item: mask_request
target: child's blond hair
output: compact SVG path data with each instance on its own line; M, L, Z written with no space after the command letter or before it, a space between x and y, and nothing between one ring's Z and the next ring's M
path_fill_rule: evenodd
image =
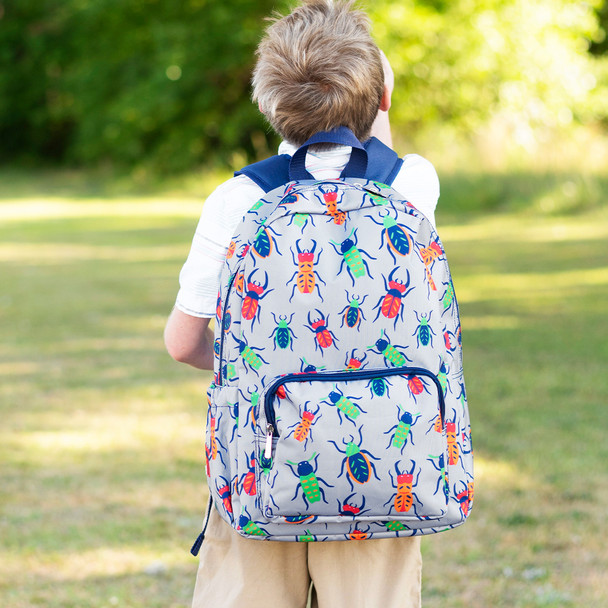
M384 92L384 77L380 51L370 35L370 23L366 14L354 8L354 1L328 0L305 0L286 17L274 17L257 49L258 61L253 74L253 100L257 101L273 128L286 140L295 145L301 145L316 132L343 126L349 127L360 140L367 140Z

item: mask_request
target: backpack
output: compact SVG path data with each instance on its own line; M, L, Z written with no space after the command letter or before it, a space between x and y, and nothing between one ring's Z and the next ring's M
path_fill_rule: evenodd
M205 449L210 498L223 519L245 537L284 541L324 541L408 536L438 532L463 524L473 505L473 466L469 417L462 368L461 334L458 307L443 246L429 220L389 186L401 166L396 154L377 140L363 146L347 128L315 135L291 157L276 157L241 170L269 192L246 213L230 245L222 273L215 324L215 377L209 389ZM304 168L308 145L321 142L352 145L351 159L339 179L315 180ZM205 531L192 549L197 553Z

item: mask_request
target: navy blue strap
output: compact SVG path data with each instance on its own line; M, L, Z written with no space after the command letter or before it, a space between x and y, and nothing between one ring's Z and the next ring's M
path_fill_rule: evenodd
M213 500L210 494L208 501L208 503L201 533L199 535L195 541L190 551L193 556L197 556L203 543L211 514L211 511L213 507Z
M244 175L249 178L266 192L268 192L290 181L289 176L289 168L291 156L286 154L271 157L245 167L239 171L235 172L234 176Z
M309 146L318 143L327 143L340 145L351 146L352 150L349 161L341 173L340 177L344 178L349 177L360 178L364 178L367 169L368 159L367 151L351 131L346 127L340 127L334 130L325 132L320 132L314 135L301 146L294 154L291 160L289 170L289 175L290 181L299 180L315 179L306 169L305 166L306 154Z
M403 164L403 160L390 148L372 136L363 146L367 151L367 168L364 177L390 186L399 172ZM291 181L289 171L291 156L284 154L269 158L245 167L239 171L235 172L235 176L240 175L245 175L264 190L268 192ZM311 176L305 179L313 179Z
M368 154L368 165L365 177L383 184L391 185L401 169L403 165L403 160L398 154L375 137L373 137L363 144Z

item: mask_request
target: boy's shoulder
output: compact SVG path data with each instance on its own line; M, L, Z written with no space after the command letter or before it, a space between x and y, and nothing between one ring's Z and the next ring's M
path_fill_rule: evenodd
M393 185L399 192L399 186L405 184L411 185L416 184L431 193L435 193L437 198L439 197L439 178L436 170L431 161L417 154L408 154L403 157L403 165Z
M212 223L216 219L223 224L234 226L257 201L264 196L264 190L244 175L239 175L228 179L219 185L205 200L201 219L208 223Z
M417 170L428 176L436 176L437 174L434 166L431 161L420 155L415 153L411 153L403 156L404 166L405 169Z
M217 186L207 199L205 204L211 200L221 200L230 205L241 199L249 199L253 198L255 203L264 193L261 188L245 175L238 174L228 179Z
M235 173L235 176L246 176L267 193L295 179L292 167L292 157L295 159L300 150L284 141L279 148L279 154L245 167ZM403 160L396 152L373 136L362 145L365 151L366 164L363 168L365 178L391 185L403 167ZM334 141L335 145L328 148L307 152L317 160L314 164L318 170L339 168L343 170L350 157L350 147ZM308 171L303 172L311 177ZM302 169L304 160L302 156ZM302 149L306 150L306 144Z
M237 171L234 176L220 184L206 199L205 206L207 214L214 213L240 217L270 190L288 182L288 171L291 149L281 146L278 154ZM419 203L423 208L430 204L434 209L439 195L439 182L436 170L431 162L418 154L408 154L399 159L395 152L393 162L397 159L401 162L394 166L396 170L391 179L393 187L413 203Z

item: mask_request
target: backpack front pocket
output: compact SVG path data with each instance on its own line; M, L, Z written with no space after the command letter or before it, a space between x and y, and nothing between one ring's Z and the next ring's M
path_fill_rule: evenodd
M311 516L318 522L334 522L349 518L364 521L439 519L446 513L448 490L446 448L442 389L436 376L426 369L404 367L327 373L290 374L277 379L268 388L264 396L261 425L267 436L259 441L262 482L262 510L268 519L285 519L295 522Z

